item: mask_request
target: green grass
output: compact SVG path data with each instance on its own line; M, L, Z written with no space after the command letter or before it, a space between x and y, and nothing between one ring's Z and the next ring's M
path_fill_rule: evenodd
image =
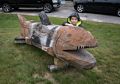
M19 25L17 16L16 15L4 14L0 14L0 84L120 84L120 48L120 25L115 24L101 23L85 21L83 21L83 25L86 29L87 30L91 31L92 33L97 39L99 46L96 48L92 49L88 49L95 57L97 61L97 64L95 68L91 70L81 70L79 71L74 68L71 68L57 72L52 73L48 71L47 66L48 64L52 64L53 63L52 59L53 58L43 51L35 47L28 45L18 45L14 44L14 38L19 35L19 29L20 25ZM67 19L61 18L56 18L50 17L50 21L55 24L63 24L61 23ZM26 16L28 20L33 19L31 20L39 21L39 17L35 16Z

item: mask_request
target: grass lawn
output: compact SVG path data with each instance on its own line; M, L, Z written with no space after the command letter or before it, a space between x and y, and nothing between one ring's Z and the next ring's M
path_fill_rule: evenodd
M52 59L53 58L43 51L35 47L28 45L20 45L14 44L14 38L19 35L19 30L20 25L19 25L17 16L16 15L4 14L0 14L0 84L120 84L120 25L115 24L101 23L85 21L83 21L83 25L87 30L91 31L93 35L97 38L99 45L97 48L92 49L88 49L95 57L97 61L97 65L94 69L90 70L76 70L75 68L71 68L57 72L52 73L48 71L47 66L48 64L52 64L53 63ZM50 17L51 22L55 24L60 24L67 19L60 18L56 18ZM31 19L37 21L39 21L39 17L35 16L27 16L26 15L27 19Z

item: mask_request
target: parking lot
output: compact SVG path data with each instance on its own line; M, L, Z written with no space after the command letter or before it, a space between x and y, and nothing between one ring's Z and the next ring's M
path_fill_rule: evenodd
M88 13L79 13L80 16L82 20L94 21L99 22L104 22L111 23L120 24L120 17L113 15L100 14ZM67 4L63 5L58 9L50 13L47 13L48 16L57 17L65 18L69 16L72 12L76 12L75 11L73 7L72 3L65 3ZM34 16L38 15L38 13L42 10L40 9L33 9L29 8L31 9L27 9L23 8L25 9L20 9L16 11L11 12L11 14L17 14L17 13L25 15L34 15ZM0 9L0 13L2 13L1 7Z

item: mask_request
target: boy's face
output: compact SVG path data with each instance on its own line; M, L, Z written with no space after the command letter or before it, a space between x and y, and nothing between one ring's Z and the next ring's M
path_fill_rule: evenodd
M76 25L78 21L77 17L71 17L71 24Z

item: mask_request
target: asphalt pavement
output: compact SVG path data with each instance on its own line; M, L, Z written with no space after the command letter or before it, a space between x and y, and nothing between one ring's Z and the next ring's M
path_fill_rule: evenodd
M120 17L112 15L97 14L89 13L79 13L81 19L84 20L92 21L101 22L111 23L120 24ZM50 13L47 13L48 16L56 17L67 18L71 13L75 12L74 7L73 9L73 4L70 2L68 2L64 5L63 5L58 9L57 10ZM42 10L40 9L22 9L15 11L11 12L11 14L17 14L20 13L18 14L29 15L38 16L38 13ZM0 13L2 13L2 11L0 8Z

